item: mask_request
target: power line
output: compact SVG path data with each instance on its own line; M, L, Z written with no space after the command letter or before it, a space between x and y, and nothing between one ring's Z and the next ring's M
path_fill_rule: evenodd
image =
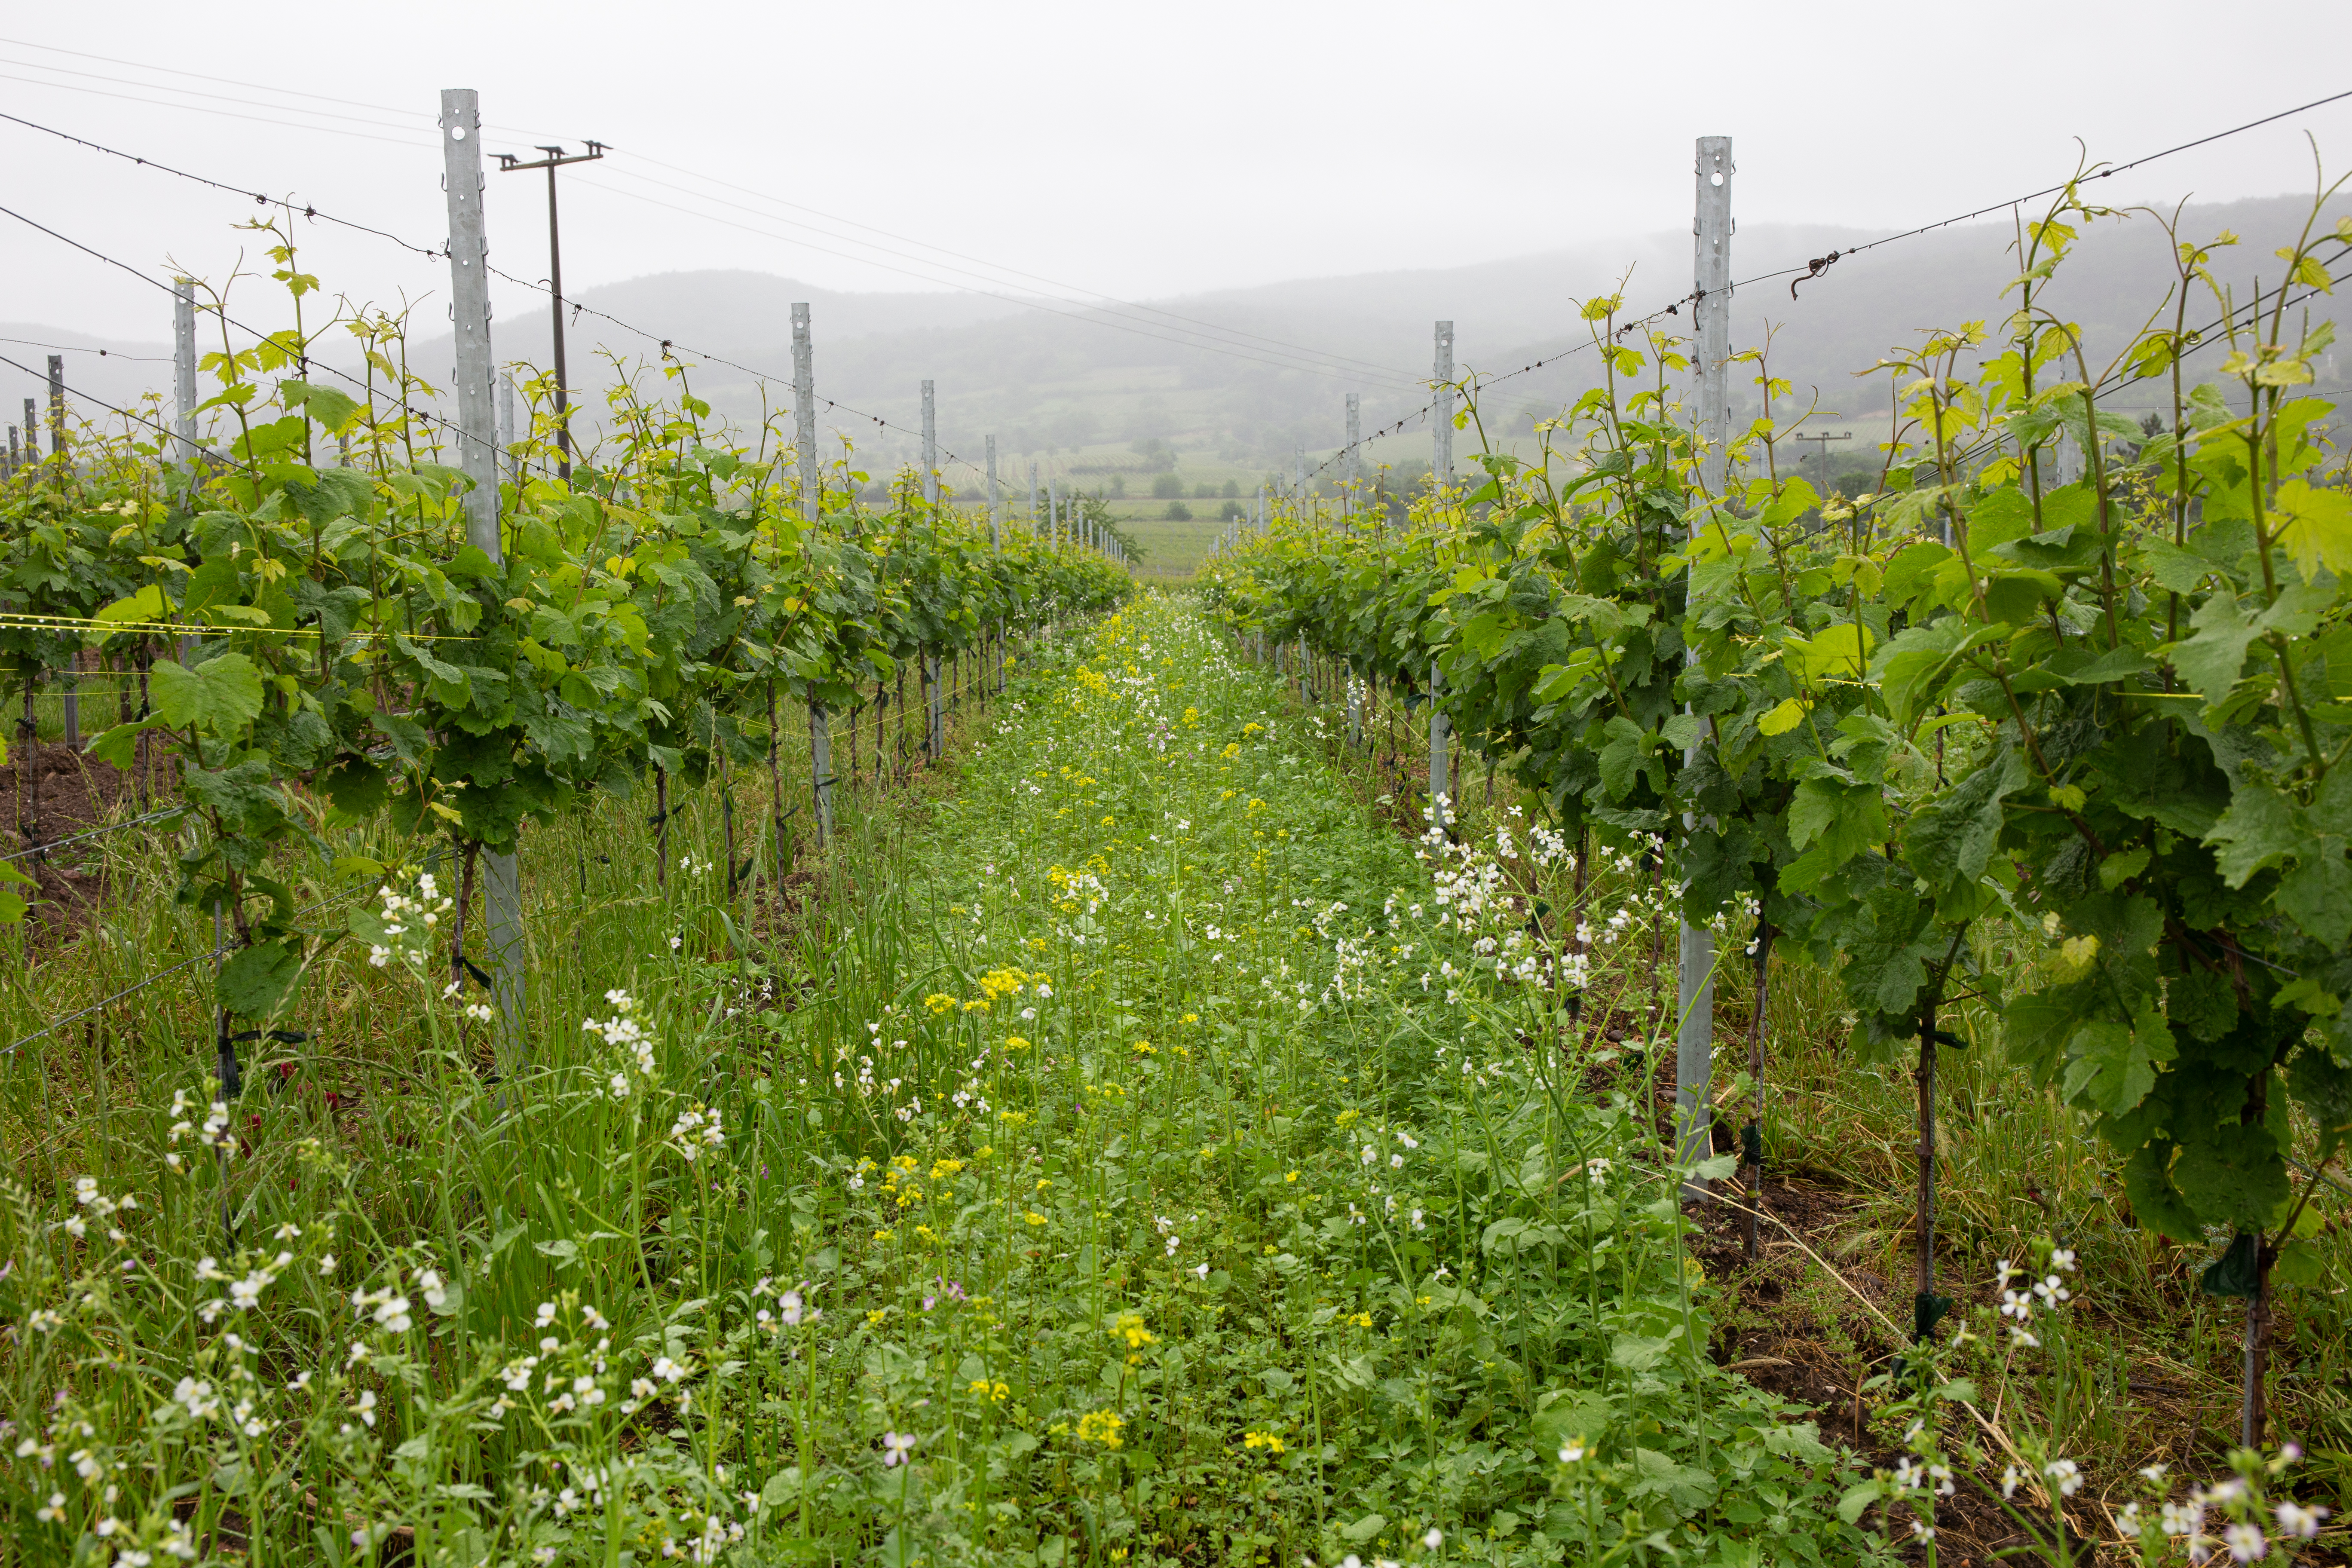
M233 79L18 39L0 38L2 44L119 66L134 70L181 77L257 91L370 110L427 125L437 125L436 116L426 111L359 100L341 95L330 95ZM546 134L543 131L485 122L484 129L535 140ZM296 114L323 112L292 105L257 105ZM179 91L166 84L125 80L123 84L145 87L154 90ZM30 69L58 69L31 62L23 62ZM98 79L122 80L86 72Z
M2077 185L2111 177L2159 160L2351 98L2351 89L2181 143L2117 165L2099 167L2069 181L1969 212L1853 247L1846 247L1841 254L1850 256L2005 210L2066 191ZM1790 268L1749 281L1758 281L1805 269Z
M272 119L264 116L194 104L184 104L127 93L0 73L0 79L184 110L236 119L287 129L295 129L362 139L411 147L424 147L424 142L338 127Z
M840 224L941 256L970 262L988 269L988 273L971 273L961 268L943 268L920 257L910 256L846 236L832 235L828 230L817 229L813 231L898 256L922 265L990 280L989 274L1001 274L1013 278L1024 278L1065 290L1072 290L1132 311L1140 311L1173 321L1182 322L1202 331L1221 334L1225 337L1250 340L1312 360L1340 365L1354 365L1383 376L1411 381L1410 374L1398 371L1391 367L1342 354L1329 353L1265 334L1231 327L1160 307L1128 300L1017 268L997 263L905 235L801 204L753 188L708 175L640 153L633 153L628 155L640 162L752 196L773 205L809 214L833 223ZM278 92L291 96L313 99L327 102L351 103L354 100L329 98L325 95L307 93L199 73L178 70L173 68L150 66L138 62L78 51L58 49L50 51L121 66L136 70L145 70L182 76L219 85L242 88L250 91ZM204 92L198 89L176 88L65 68L27 62L31 68L85 77L89 79L109 81L119 85L210 98L224 101L245 102L221 94ZM772 216L757 209L669 182L622 170L614 170L621 177L635 179L703 201L715 202L764 217ZM398 128L326 110L299 109L283 111L328 116L332 119L347 120L380 130L394 130ZM418 111L396 109L390 106L361 103L354 105L404 118L423 121L430 118ZM1087 300L1048 295L1064 299L1064 302L1098 309L1102 307L1087 305ZM799 227L814 227L789 218L777 219ZM0 39L0 42L16 42L19 46L47 49L47 46L24 45L19 41ZM628 196L631 193L614 191L609 186L603 186L611 194ZM278 108L273 105L257 105L247 103L247 108ZM158 102L161 107L201 107L161 104L161 100L142 100ZM68 83L44 83L51 86L70 87ZM929 279L929 274L908 274ZM708 218L709 214L689 214ZM862 258L844 256L848 259L866 259ZM844 253L826 251L827 254L842 255Z
M291 199L272 196L187 171L149 157L132 153L0 110L0 119L50 135L91 151L159 171L225 193L249 197L257 205L278 205L291 210ZM383 229L345 219L305 204L303 216L374 236L432 260L446 258L446 250L419 245Z
M2260 289L2242 309L2243 319L2249 322L2258 320L2264 310L2300 304L2330 291L2313 285L2288 299L2293 283L2283 283L2266 296ZM2229 340L2221 331L2222 328L2236 329L2241 321L2241 308L2233 306L2221 316L2184 335L2191 341L2177 351L2181 359ZM2119 365L2104 374L2091 391L2092 396L2137 379ZM1997 446L2000 437L1989 435L1960 452L1958 461L1969 462ZM2330 276L2329 288L2352 279L2352 270ZM2346 247L2338 251L2335 259L2342 261L2352 242L2338 242Z
M0 205L0 213L14 218L61 242L164 292L178 297L170 286L124 261L89 247L5 205ZM404 397L400 405L403 415L416 417L449 431L461 441L466 438L463 430L444 416L415 407ZM373 391L367 383L322 359L310 362L306 355L305 362L369 394ZM215 304L208 308L219 320L263 342L276 336L239 321ZM544 478L548 470L542 460L539 470Z
M100 1000L17 1040L0 1051L0 1057L12 1056L23 1047L51 1036L65 1026L105 1009L196 963L214 958L215 953L206 952L185 959L161 971L155 972Z
M242 195L250 195L257 204L278 205L292 213L291 203L257 193L248 193L236 186L66 132L0 110L0 118L66 140L93 151L120 158L218 190ZM604 311L573 301L568 301L575 314L585 312L663 346L666 357L670 347L679 347L696 357L730 366L760 379L783 380L787 378L685 345L629 323ZM171 292L170 287L128 263L100 251L2 205L0 214L5 214L98 260L113 267L163 291ZM306 206L302 215L379 237L428 258L439 259L446 253L417 245L388 231L363 225ZM491 266L488 270L506 281L551 297L551 291L543 285L525 279ZM839 407L882 426L907 434L914 434L876 416L827 399L828 407ZM219 312L221 320L257 339L266 340L270 335ZM363 383L321 360L320 367L357 386ZM425 411L422 416L462 436L448 420ZM947 453L954 460L981 471L967 459ZM128 412L100 402L100 405L121 415ZM422 412L411 409L404 403L404 411Z
M1905 239L1920 236L1956 224L1969 221L1995 212L2011 209L2024 203L2065 191L2090 180L2106 178L2180 153L2214 142L2242 132L2284 119L2352 97L2352 89L2347 91L2327 96L2307 103L2285 110L2218 132L2141 157L2124 163L2096 170L2078 176L2067 182L2019 196L2011 198L2003 202L1978 208L1967 213L1958 215L1934 223L1885 237L1879 239L1866 242L1861 245L1833 251L1826 258L1815 258L1806 266L1785 268L1754 275L1733 284L1734 289L1741 287L1749 287L1759 283L1784 277L1796 278L1800 282L1805 279L1819 276L1826 268L1841 259ZM1313 363L1286 363L1280 361L1265 359L1261 356L1241 353L1232 348L1213 342L1191 342L1184 339L1169 337L1161 333L1151 331L1143 327L1130 325L1122 327L1114 321L1100 319L1102 315L1108 314L1116 315L1116 312L1101 312L1097 307L1096 315L1092 318L1079 317L1074 319L1093 319L1096 324L1112 327L1115 330L1128 331L1139 335L1181 346L1195 348L1209 352L1223 353L1229 357L1242 359L1266 364L1275 368L1297 370L1296 369L1307 369L1312 374L1318 374L1331 375L1339 379L1360 381L1366 379L1361 375L1341 372ZM49 127L33 122L13 115L0 115L0 118L5 118L20 124L55 135L89 148L128 159L132 162L159 168L184 178L194 180L216 189L226 191L237 189L223 183L181 170L132 154L126 153L79 137L75 137ZM419 254L430 258L441 254L430 247L418 246L383 230L368 226L356 223L330 215L321 213L314 206L305 206L305 216L323 220L357 230L369 233L392 241ZM1622 338L1634 331L1657 320L1664 316L1678 314L1680 306L1684 304L1696 302L1699 296L1696 289L1667 304L1654 310L1647 315L1634 320L1612 330L1612 335ZM1501 382L1515 379L1518 376L1525 374L1580 353L1589 347L1598 346L1595 342L1590 342L1574 345L1559 353L1535 360L1522 366L1519 370L1504 374L1485 384L1490 387ZM674 344L675 340L662 338L657 334L635 326L604 311L595 310L592 307L582 306L575 302L574 307L575 313L583 310L625 330L645 338L647 342L657 342L662 343L666 351ZM782 376L772 376L770 373L760 371L728 359L724 356L698 350L687 345L676 345L687 348L687 352L706 362L728 365L761 379L772 379L782 380ZM1434 399L1432 403L1402 417L1391 425L1374 431L1371 436L1361 438L1362 441L1375 440L1400 431L1413 419L1424 417L1434 408ZM629 197L654 205L668 207L672 210L687 212L691 216L702 216L710 221L727 223L730 220L713 217L710 214L694 213L689 209L677 207L675 204L662 202L655 198L623 191L618 191L608 185L603 187L612 194ZM906 243L921 246L925 248L937 250L940 254L959 257L963 259L978 259L963 256L960 253L948 250L943 247L931 247L921 241L908 239L904 237L897 236L888 231L856 223L853 220L835 218L832 221L849 223L852 226L865 228L871 232L884 235L888 237L902 239ZM1054 310L1051 306L1043 304L1034 300L1022 299L1016 296L1000 294L994 297L1006 299L1010 302L1021 304L1034 309L1044 310L1055 314L1070 315L1071 312ZM521 287L532 289L541 292L547 291L543 287L528 281L500 270L493 268L496 274L508 281ZM797 243L805 245L806 241L792 241L782 236L765 235L763 231L751 228L749 225L735 224L730 223L730 226L735 226L755 234L762 234L766 237L783 239L788 243ZM760 195L761 199L776 202L780 205L798 206L798 204L793 204L753 191L747 187L730 185L730 188L743 190L746 194ZM723 203L723 199L711 197L696 193L686 191L675 185L667 185L666 187L702 200L722 200L722 205L738 205L740 208L740 204ZM861 414L860 416L870 419L883 428L898 430L905 434L904 427L893 426L877 416ZM869 264L885 266L886 269L906 271L906 268L887 268L887 264L873 262L868 258L846 256L845 253L827 251L828 254L843 255L844 258L866 261ZM1334 457L1318 467L1314 473L1318 476L1330 467L1331 463L1338 460L1339 457L1344 456L1347 449L1343 448L1339 453L1335 453ZM1197 321L1197 319L1183 317L1174 312L1157 311L1157 308L1145 306L1138 308L1167 315L1176 320L1188 321ZM1052 279L1043 279L1041 275L1024 273L1016 268L1000 268L998 270L1014 273L1021 276L1037 277L1042 281L1052 281ZM1274 339L1263 338L1258 334L1238 333L1237 335L1252 337L1269 343L1280 345L1282 341ZM980 471L975 465L971 465L969 460L948 454L955 461L975 468L975 472ZM658 166L673 169L677 166L661 163L658 160L645 158L645 162L655 163ZM860 412L850 408L849 410L845 405L838 405L829 401L828 407L838 406L853 413ZM664 184L664 182L653 181L646 176L632 175L633 178L646 179L648 184ZM44 232L49 233L54 237L63 240L65 237L56 234L56 231L44 228ZM1232 332L1235 330L1212 327L1211 330ZM255 198L257 202L270 200L268 197L257 195ZM126 267L125 269L132 271L134 276L145 277L145 275ZM1370 365L1370 362L1349 361L1359 365ZM291 213L291 205L290 202L280 203ZM1113 299L1116 303L1128 303L1115 300L1115 297L1106 295L1100 297L1106 299ZM815 212L819 209L802 207L798 210ZM329 366L330 370L340 375L343 374ZM964 268L945 268L953 271L964 271ZM229 85L237 85L253 86L254 84L229 83ZM199 73L182 73L176 72L173 74L183 74L195 76ZM728 182L714 181L713 183L729 185ZM92 56L88 58L106 59L106 57ZM994 267L995 264L982 262L981 265ZM170 68L152 68L166 69ZM322 95L303 94L299 96L318 97ZM243 331L253 331L252 328L241 327ZM1077 301L1065 300L1064 303L1077 303ZM97 251L88 251L94 256L100 256ZM823 247L808 247L812 248L824 250ZM358 384L354 379L345 375L345 380L354 380L354 384ZM101 257L99 258L112 261L111 258ZM226 79L202 79L226 81ZM60 69L65 68L39 68ZM918 260L921 258L909 257L906 259ZM869 245L867 248L885 248ZM1388 374L1399 374L1402 373L1382 373ZM88 250L89 247L77 246L77 247ZM982 275L967 273L966 276L980 276ZM22 216L12 212L8 216ZM118 266L125 266L121 262L113 262ZM1394 384L1408 384L1401 381ZM927 275L909 273L914 276L925 276ZM892 254L905 255L898 252L888 252ZM69 245L77 242L66 240ZM1319 351L1302 351L1308 353L1315 353ZM392 112L404 112L405 111L386 110ZM1336 356L1343 360L1347 356ZM44 226L37 224L33 226L38 227ZM851 243L866 243L865 242L852 241ZM51 83L47 85L67 85ZM131 62L112 62L129 64ZM151 283L156 280L147 279ZM88 75L95 73L77 73ZM30 222L29 218L21 221ZM185 90L184 89L165 89L169 90ZM446 421L438 421L446 425ZM8 209L0 208L1 212ZM820 216L831 216L831 215L821 215ZM975 291L985 292L984 290L973 290ZM70 53L74 51L59 51ZM256 332L257 336L264 336ZM218 95L205 95L217 97ZM782 221L792 222L787 219ZM687 171L677 171L683 173Z
M172 363L172 360L156 356L141 356L102 348L90 348L79 345L62 345L34 340L26 340L0 336L0 342L35 347L54 352L89 353L138 363Z
M1061 309L1040 299L957 285L965 290L1028 309L1178 346L1213 353L1286 371L1300 372L1356 384L1383 384L1397 387L1412 384L1393 373L1381 372L1376 376L1294 356L1273 358L1217 342L1171 335L1076 300L1062 301L1077 309ZM924 272L760 229L748 225L593 181L579 181L614 195L698 217L765 237L928 281L941 281L935 272ZM962 268L939 267L937 270L962 272Z
M5 205L0 205L0 213L15 218L99 260L121 270L168 293L172 291L169 287L129 264L73 239ZM123 417L137 419L166 436L173 434L159 423L129 410L123 409L79 391L75 395ZM869 420L882 428L910 436L917 434L883 418L828 399L827 407L835 407ZM447 419L426 411L417 410L404 401L402 406L404 413L415 415L464 438L462 431ZM224 312L215 311L225 322L257 339L266 341L270 335L227 316ZM365 384L356 378L323 361L318 361L319 367L366 391ZM966 458L942 447L942 456L981 473L985 471ZM258 478L266 477L260 469L236 460L210 454ZM44 374L5 356L0 356L0 363L6 363L30 375L39 377ZM754 375L768 379L767 374L714 356L707 356ZM496 268L489 268L498 275L526 287L535 287ZM684 347L669 340L660 340L666 353L672 346ZM633 331L643 331L609 316L605 318ZM547 477L549 472L543 461L538 467L542 477ZM698 353L688 347L688 353ZM605 314L591 310L591 314Z
M2352 98L2350 89L2116 164L2081 174L2069 181L1833 252L1803 266L1778 268L1734 282L1733 290L1785 277L1803 279L1819 276L1835 261L2067 191L2094 180L2103 179L2322 107ZM1701 294L1696 289L1611 331L1619 338L1697 301ZM1535 361L1483 384L1489 387L1580 353L1598 344L1588 341ZM1435 407L1433 402L1363 438L1360 445L1400 431L1412 418L1423 417ZM1346 453L1345 447L1309 474L1310 479L1318 476ZM2205 330L2210 331L2230 319L2225 316Z
M17 68L47 71L153 90L170 92L238 104L246 108L270 108L275 106L253 103L245 99L197 89L147 83L62 67L45 65L37 62L4 61ZM376 130L396 130L400 128L357 116L322 109L302 109L286 110L354 122ZM35 80L39 85L71 87L68 83L38 82L37 79L11 78L17 80Z
M0 37L0 43L17 47L24 47L163 74L174 75L230 86L374 110L394 114L406 115L419 112L356 100L341 95L326 95L218 77L169 67L153 65L16 38Z
M136 420L167 437L175 437L176 433L147 416L115 405L85 392L77 390L71 394L76 398L127 419ZM206 459L240 469L257 479L268 477L264 471L240 459L221 453L206 450ZM13 367L31 376L46 379L45 373L37 372L5 354L0 354L0 363ZM16 613L8 618L18 621L34 621L36 617ZM255 630L272 630L280 628L245 628ZM193 634L202 628L189 628Z
M1136 318L1082 300L1047 294L1042 299L1029 298L1018 293L976 288L968 283L951 283L951 287L1023 307L1117 331L1122 331L1170 344L1219 353L1282 370L1299 371L1349 382L1390 384L1398 387L1414 384L1399 373L1345 356L1284 344L1282 341L1238 329L1219 327L1204 322L1189 336L1172 336L1148 329L1158 323L1145 322L1136 324ZM735 228L747 233L907 276L929 282L951 281L940 276L944 272L990 281L988 275L910 256L847 237L834 237L845 238L848 243L901 257L930 270L918 270L913 268L896 266L868 256L817 245L807 240L777 234L696 209L594 181L583 182L607 194L625 199L641 202ZM0 113L0 117L34 130L44 132L90 149L109 153L139 164L157 168L221 191L252 195L257 202L270 201L291 207L291 198L270 197L223 182L181 170L154 159L130 153L11 114ZM311 204L305 204L303 213L307 216L384 238L425 257L438 257L442 252L403 238L380 228L323 212ZM1272 346L1278 358L1244 353L1237 348L1202 336L1207 331L1224 332L1227 336L1254 339ZM646 176L622 172L624 177L640 180L703 201L722 201L722 205L740 205ZM1100 300L1184 321L1196 320L1146 305L1133 305L1108 295L1097 295ZM171 104L160 100L134 100L161 107L191 109L205 112L226 112L206 110L203 106ZM265 123L331 131L337 128L326 126L302 127L289 121L261 121ZM961 254L911 240L906 242L939 251L943 255L957 256ZM1077 308L1074 310L1057 309L1044 300L1059 300L1062 304ZM996 267L995 270L1032 277L1017 268ZM855 227L871 227L843 217L834 219ZM96 90L72 88L70 83L41 83L78 90ZM508 275L500 274L523 287L537 287ZM31 79L9 78L0 72L0 79L27 80ZM646 333L650 341L658 341L658 334ZM1360 370L1349 370L1347 364L1366 367ZM257 117L241 114L237 118L254 119ZM793 224L790 218L778 220ZM104 94L116 97L126 95Z

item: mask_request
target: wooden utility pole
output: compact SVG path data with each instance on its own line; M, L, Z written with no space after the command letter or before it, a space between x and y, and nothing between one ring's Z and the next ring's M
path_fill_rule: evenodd
M542 145L538 149L547 155L540 161L525 163L509 154L499 154L500 172L521 172L543 169L547 173L552 340L553 394L559 478L569 481L572 448L568 427L568 401L565 345L564 302L561 274L556 170L572 163L602 160L604 145L591 139L583 154L567 154L562 145Z

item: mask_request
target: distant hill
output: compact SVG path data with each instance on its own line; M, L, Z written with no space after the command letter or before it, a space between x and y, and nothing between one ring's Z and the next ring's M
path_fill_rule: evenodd
M749 270L676 271L583 291L579 303L646 329L642 338L583 311L567 336L575 384L601 374L600 348L631 360L658 358L660 337L770 374L769 408L789 405L791 302L812 303L819 395L911 427L921 378L937 381L943 444L972 458L992 431L1010 466L1036 456L1053 471L1072 466L1074 450L1160 439L1222 468L1286 468L1294 447L1325 454L1342 440L1344 394L1360 392L1367 431L1423 405L1434 318L1456 322L1456 363L1485 374L1513 372L1585 341L1578 301L1623 284L1629 314L1647 311L1689 289L1690 238L1670 234L1599 240L1564 250L1454 268L1372 272L1186 296L1138 306L1040 305L973 293L839 293ZM1878 417L1889 393L1885 376L1858 382L1853 374L1927 329L2000 320L2016 265L2005 220L1938 231L1843 258L1790 296L1785 277L1744 288L1735 302L1734 340L1745 346L1770 332L1770 368L1805 401L1863 421ZM2044 299L2084 326L2095 361L2116 351L2162 298L2172 270L2161 228L2146 216L2094 226ZM2183 231L2200 239L2229 228L2242 241L2217 258L2221 275L2244 289L2302 222L2306 203L2283 196L2187 208ZM105 342L38 325L0 325L0 335L116 351L68 355L73 387L117 404L168 384L168 366L119 356L168 357L167 345ZM1734 275L1754 278L1874 238L1852 228L1758 223L1735 238ZM1591 385L1595 356L1581 353L1496 385L1483 411L1507 431ZM705 361L692 372L695 390L733 418L755 419L762 404L754 376ZM494 329L502 357L544 363L548 317L509 302ZM911 456L911 444L836 408L826 423L853 436L878 470ZM1374 455L1400 461L1426 454L1426 424L1417 423ZM446 377L446 333L411 345L414 363ZM41 350L0 345L37 368ZM2191 321L2217 313L2200 299ZM1752 412L1752 385L1735 393Z

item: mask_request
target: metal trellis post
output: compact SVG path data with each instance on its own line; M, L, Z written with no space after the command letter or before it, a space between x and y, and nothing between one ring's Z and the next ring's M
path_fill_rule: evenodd
M58 461L55 479L62 490L69 478L64 461L69 449L66 422L66 399L63 358L61 354L49 354L47 361L51 451ZM80 743L78 684L79 648L69 656L69 663L62 678L63 733L65 744L78 751Z
M814 525L820 517L821 482L816 449L810 305L797 301L791 306L795 410L795 444L803 519Z
M1436 384L1433 413L1433 481L1438 483L1451 483L1454 474L1452 437L1454 433L1455 396L1452 384L1454 377L1454 325L1451 320L1435 321L1433 378Z
M934 383L928 379L921 382L921 418L923 480L923 496L927 504L935 508L940 499L939 452L937 436Z
M927 505L935 509L940 498L940 482L934 383L928 379L921 382L921 430L922 492ZM935 651L924 650L922 670L927 691L927 752L935 763L944 755L943 696L940 658Z
M814 527L821 518L822 483L816 451L811 309L807 302L794 302L791 309L794 383L796 459L803 520ZM808 703L814 826L818 848L830 845L834 831L833 801L834 773L829 715L823 703L812 696Z
M199 456L196 442L196 410L199 402L196 372L194 285L192 279L181 279L174 280L173 294L175 434L180 459L193 470Z
M985 456L988 488L988 513L992 554L1002 553L1002 501L998 461L997 437L993 435L985 437ZM1001 690L1003 686L1004 624L1000 618L993 640L992 689Z
M996 436L990 435L985 437L985 465L988 488L988 516L992 552L1001 552L1001 493Z
M1429 820L1433 831L1445 832L1453 817L1449 773L1450 724L1443 708L1444 684L1439 661L1432 656L1428 686L1429 719L1429 784L1431 800Z
M499 376L498 392L498 445L504 471L500 478L520 491L522 482L522 464L515 453L515 385L511 372Z
M1703 137L1697 142L1696 176L1694 348L1701 457L1699 480L1706 496L1720 496L1727 475L1731 205L1732 146L1728 137ZM1685 1196L1706 1196L1708 1184L1686 1173L1709 1155L1712 1148L1710 1084L1716 952L1713 932L1685 919L1679 924L1678 955L1675 1121L1676 1162L1685 1172L1683 1189ZM1695 739L1684 755L1686 767L1696 757L1701 743ZM1685 816L1685 834L1698 826L1695 817Z
M472 485L464 499L467 542L495 563L502 560L499 511L499 491L492 391L497 373L490 342L490 307L487 273L488 252L478 95L472 89L442 91L440 126L444 140L446 193L456 351L456 384L460 465ZM509 852L483 854L488 972L508 1047L520 1047L526 998L525 951L517 856Z
M1357 491L1360 489L1362 478L1362 463L1360 448L1360 398L1359 394L1350 393L1346 395L1346 432L1348 457L1346 470L1349 493L1348 506L1351 510L1357 502Z

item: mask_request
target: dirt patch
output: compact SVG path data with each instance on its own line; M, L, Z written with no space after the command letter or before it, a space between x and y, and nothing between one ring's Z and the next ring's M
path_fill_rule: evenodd
M166 745L153 744L143 780L58 742L12 744L7 763L0 766L0 852L13 857L10 863L37 879L38 891L26 894L33 908L26 918L38 932L57 941L88 924L107 894L106 854L110 838L80 838L93 829L170 805L176 795L176 765Z
M1840 1240L1858 1227L1859 1195L1800 1179L1769 1182L1763 1193L1757 1261L1745 1258L1745 1215L1736 1205L1748 1201L1733 1183L1722 1187L1731 1201L1695 1211L1702 1230L1696 1247L1701 1265L1727 1293L1715 1354L1718 1362L1765 1390L1802 1407L1826 1438L1843 1442L1873 1467L1891 1468L1906 1455L1873 1429L1862 1387L1905 1348L1899 1329L1912 1314L1907 1289L1866 1268L1837 1263ZM1940 1500L1936 1520L1940 1562L1955 1568L1989 1568L2030 1542L1983 1492L1964 1484L1954 1496ZM1898 1537L1909 1523L1909 1513L1898 1508L1889 1521ZM2088 1533L2102 1522L2079 1509L2078 1527ZM1926 1560L1916 1548L1904 1555Z

